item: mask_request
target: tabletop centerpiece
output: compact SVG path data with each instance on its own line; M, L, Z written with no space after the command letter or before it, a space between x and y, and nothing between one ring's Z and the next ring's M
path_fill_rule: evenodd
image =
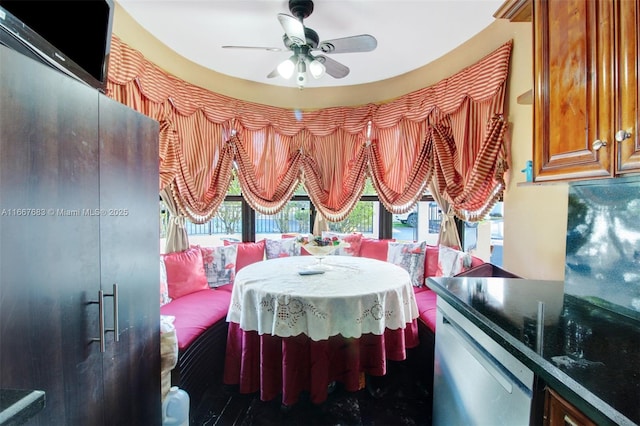
M298 237L297 242L310 254L315 258L317 262L309 266L310 269L327 270L331 269L331 267L321 262L326 256L330 255L338 249L341 248L350 246L350 244L341 240L335 236L331 238L311 235L309 236L304 236Z

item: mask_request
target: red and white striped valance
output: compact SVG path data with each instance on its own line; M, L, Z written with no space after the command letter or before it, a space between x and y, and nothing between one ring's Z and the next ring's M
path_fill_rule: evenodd
M370 176L383 204L392 212L408 211L421 196L431 179L438 179L459 216L473 219L492 205L504 186L501 175L506 169L503 111L512 42L507 42L481 60L446 79L386 103L349 107L334 107L305 112L301 117L289 109L242 101L206 90L172 76L144 58L114 35L111 44L107 95L155 119L160 122L160 190L173 181L177 204L192 221L201 223L211 218L224 198L235 161L243 194L253 208L262 213L273 214L285 205L302 181L316 207L328 220L341 220L352 210L362 191L366 177Z

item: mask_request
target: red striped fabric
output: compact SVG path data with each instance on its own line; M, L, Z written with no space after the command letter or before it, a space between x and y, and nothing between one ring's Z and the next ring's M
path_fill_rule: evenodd
M235 162L243 193L253 208L265 214L272 214L284 207L302 178L311 200L328 220L342 220L353 208L363 190L366 177L370 176L383 204L392 212L407 212L420 197L431 179L436 179L454 205L454 212L461 217L478 217L494 201L504 186L502 175L508 163L503 142L504 124L502 118L512 42L508 41L479 61L440 82L385 103L350 107L336 107L302 112L302 118L289 109L247 102L215 93L176 78L145 59L142 54L129 47L114 35L111 46L107 92L109 96L159 121L160 125L160 189L175 181L177 205L193 222L200 223L213 216L226 194ZM371 141L366 140L368 126L372 128Z

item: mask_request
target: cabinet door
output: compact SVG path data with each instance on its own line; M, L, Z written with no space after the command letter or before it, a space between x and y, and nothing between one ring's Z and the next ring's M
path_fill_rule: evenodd
M545 407L544 426L594 426L597 425L593 422L581 412L553 390L549 388L545 388Z
M619 71L618 92L620 113L618 115L618 121L616 131L622 130L628 132L628 137L618 143L617 173L640 172L640 138L638 134L640 127L640 82L639 78L640 62L640 1L617 1L619 26L618 34L619 40Z
M56 425L95 425L103 422L102 354L93 339L98 337L98 307L96 303L99 287L99 219L85 212L98 207L98 92L22 55L0 45L0 371L0 387L45 390L46 406L29 424Z
M105 293L111 293L115 282L118 286L118 297L119 341L115 341L113 332L107 337L107 351L104 361L104 387L106 411L110 424L124 425L161 424L159 297L158 123L111 99L101 96L100 109L100 212L101 283ZM106 314L110 327L114 320L113 305L107 297Z
M604 177L613 176L614 92L614 62L615 30L612 0L593 1L589 0L535 0L533 4L534 10L534 48L535 80L534 139L535 181ZM598 140L605 141L606 145L597 150L594 144Z

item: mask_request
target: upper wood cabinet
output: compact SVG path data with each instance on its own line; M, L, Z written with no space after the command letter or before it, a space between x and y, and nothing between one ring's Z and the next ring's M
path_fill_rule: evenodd
M639 135L640 127L640 85L639 81L640 59L640 0L619 0L615 4L618 9L618 41L619 45L618 52L618 99L619 111L617 115L616 132L623 131L629 134L627 139L620 143L617 153L616 173L640 172L640 139Z
M639 53L640 0L533 0L534 56L534 179L539 182L613 177L619 174L640 171L640 141L638 137L639 105L638 63Z

